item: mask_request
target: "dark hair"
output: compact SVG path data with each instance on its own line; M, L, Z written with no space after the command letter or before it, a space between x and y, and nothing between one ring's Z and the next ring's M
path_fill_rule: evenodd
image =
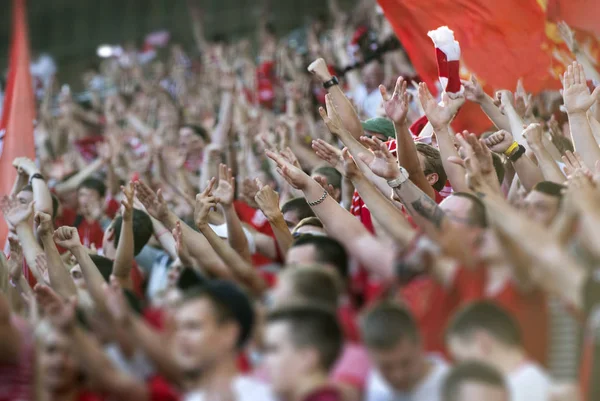
M28 184L24 186L21 189L21 191L29 192L33 192L33 188L31 184Z
M144 212L135 208L133 211L133 224L134 246L134 255L137 256L148 242L153 234L153 226L151 218ZM121 231L123 219L121 215L113 219L112 228L114 231L114 246L118 247Z
M425 158L425 164L424 173L426 176L434 173L438 175L438 179L436 183L432 185L435 190L439 192L445 187L447 180L447 174L444 169L443 164L439 150L429 145L422 143L415 143L416 148L418 152L422 154Z
M491 302L487 301L473 302L456 313L452 319L447 329L446 336L448 337L453 336L468 337L472 335L474 331L481 330L486 331L500 342L509 346L518 346L522 345L521 333L518 324L512 316L502 308Z
M114 263L113 261L105 257L98 255L90 255L91 260L92 260L107 283L109 282L113 269Z
M315 215L304 197L298 197L289 200L283 204L281 210L283 214L288 213L286 212L292 211L296 213L299 221L305 218L310 217L315 217Z
M323 224L319 218L317 217L308 217L303 219L297 224L295 228L296 230L302 227L306 226L310 226L315 227L324 228Z
M476 196L470 193L466 192L455 192L450 196L455 196L465 198L471 200L472 204L469 213L468 220L469 220L468 224L479 227L484 228L488 228L488 220L485 206L483 202Z
M462 401L459 397L462 385L469 382L474 382L506 390L506 386L504 378L501 372L487 364L479 362L471 361L454 366L447 375L443 383L442 394L442 401Z
M313 169L311 175L318 174L324 176L326 179L328 184L332 185L336 189L340 189L342 184L342 176L340 172L336 168L329 166L320 166Z
M348 255L342 244L338 241L330 237L324 236L306 234L300 236L292 243L291 248L307 245L312 245L315 249L315 262L334 266L341 278L345 281L348 277Z
M342 330L336 316L335 309L330 309L317 304L307 303L306 304L288 305L270 312L266 319L268 323L284 322L289 325L288 332L295 347L299 348L303 348L307 347L314 348L318 351L320 362L323 369L328 371L333 367L341 353L344 339Z
M497 154L492 152L492 160L495 171L499 182L502 183L504 179L505 174L505 170L504 163L501 157Z
M413 342L420 342L420 337L418 329L413 317L409 311L403 307L395 303L388 301L384 301L377 304L367 311L364 316L360 319L360 327L361 337L367 347L376 349L385 350L393 348L403 339L407 339Z
M548 181L541 181L536 184L533 188L533 190L544 194L558 198L560 202L563 197L563 192L566 188L566 186L554 182Z
M239 325L239 333L236 345L238 348L242 348L250 338L254 325L255 319L255 315L253 307L249 298L239 287L231 282L223 280L210 280L199 286L195 286L184 292L183 299L183 303L207 298L214 308L214 313L216 318L219 323L234 322Z
M340 285L339 278L335 272L326 269L319 265L312 265L293 268L289 268L283 272L282 278L289 278L294 294L294 298L298 298L307 301L312 301L328 305L333 308L337 307L340 290Z
M87 178L78 186L78 190L82 188L85 188L94 190L98 193L101 198L105 197L107 189L107 188L103 181L99 179L95 178Z
M195 287L203 285L206 281L197 271L190 267L184 267L181 271L176 284L177 288L183 291L185 291Z
M193 124L185 124L180 127L181 128L187 128L191 129L194 133L196 135L203 139L206 143L210 142L210 138L206 130L201 126Z

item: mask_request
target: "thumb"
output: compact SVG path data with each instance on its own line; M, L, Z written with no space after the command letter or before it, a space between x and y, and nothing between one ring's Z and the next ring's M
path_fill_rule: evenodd
M600 86L597 86L592 93L592 98L597 102L600 95Z
M388 96L387 90L384 85L380 85L379 88L381 95L384 101L389 101L390 99L389 94Z

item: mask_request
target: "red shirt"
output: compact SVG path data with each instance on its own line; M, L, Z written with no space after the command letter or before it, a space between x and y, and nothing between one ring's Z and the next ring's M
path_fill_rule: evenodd
M342 305L338 307L337 312L338 321L340 322L346 340L353 343L360 343L360 336L359 331L357 325L357 312L355 308L351 305L350 301L345 301Z
M519 324L521 329L524 349L531 358L543 366L547 366L548 340L548 324L547 303L545 295L542 291L537 290L530 292L525 292L518 289L515 283L508 281L504 284L503 288L494 295L486 295L485 290L488 275L486 267L482 267L472 271L461 267L456 274L454 285L458 292L462 304L484 299L492 300L512 314Z
M303 401L343 401L344 399L339 389L332 386L327 386L319 389L315 390L308 395L304 397Z
M92 221L90 222L83 218L79 225L76 227L82 243L85 247L90 248L93 243L97 249L102 249L104 231L98 221Z
M17 316L12 316L12 323L19 333L21 340L19 355L19 359L16 364L6 364L0 363L0 401L10 401L21 400L25 401L34 400L33 387L35 370L34 359L34 340L32 335L33 330L24 319Z
M80 392L77 398L76 397L77 401L102 401L104 398L96 394L89 392L85 391L81 391L83 392Z
M159 376L154 376L147 384L149 396L149 401L177 401L181 399L180 395L173 389L165 379Z

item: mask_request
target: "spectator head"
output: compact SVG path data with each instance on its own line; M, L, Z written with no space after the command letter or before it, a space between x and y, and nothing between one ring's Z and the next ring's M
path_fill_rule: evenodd
M464 241L474 247L481 246L488 223L485 206L481 200L476 196L472 194L463 192L455 192L440 203L439 206L445 213L449 221L461 229L464 236Z
M283 204L281 209L284 219L291 231L302 219L309 217L315 217L314 213L308 204L305 198L301 197L297 197L289 200Z
M416 143L417 153L421 167L430 185L438 192L442 190L446 184L447 180L447 175L444 169L440 153L437 149L429 145L422 143Z
M542 181L535 185L528 195L525 197L524 202L525 207L528 214L531 219L547 227L553 222L559 211L565 186L549 181Z
M454 359L458 361L468 361L473 360L493 364L497 360L498 356L510 349L520 349L522 343L520 330L518 324L510 314L500 307L491 302L483 301L473 303L465 307L456 314L449 325L446 334L447 345Z
M204 128L198 125L187 124L179 127L179 144L180 148L192 152L201 152L210 141L209 136Z
M383 82L385 77L383 67L379 60L373 60L365 65L362 70L362 78L367 90L370 92L378 90L379 85Z
M272 304L277 307L296 301L305 302L317 302L333 308L337 307L341 288L340 278L335 271L324 268L323 265L309 265L289 266L283 273L279 275L276 287L272 292Z
M66 393L78 387L81 376L81 372L78 366L77 361L73 352L71 339L61 331L55 328L47 319L43 319L37 326L35 330L35 335L39 343L39 347L37 355L38 363L42 379L41 385L42 385L44 392L51 394L61 394Z
M319 235L312 235L308 234L299 236L292 244L286 256L286 264L291 265L306 265L319 264L336 271L343 281L346 281L348 277L348 255L343 245L333 238Z
M189 377L196 377L224 358L235 358L239 349L243 347L249 338L253 329L255 318L253 307L247 295L237 286L230 282L222 280L212 280L185 292L180 306L175 312L174 316L177 328L175 332L172 344L174 357L182 371Z
M114 263L111 259L98 255L90 255L90 257L106 282L109 282L112 272ZM81 268L79 264L75 264L70 270L70 275L74 282L76 287L81 290L87 290L86 284Z
M292 235L296 238L300 236L309 234L314 235L326 235L326 231L322 223L319 218L315 217L310 217L303 219L296 225L292 231Z
M334 309L311 303L301 303L294 305L288 305L277 309L269 313L265 330L265 365L272 385L276 393L283 398L290 399L295 398L306 380L316 377L326 377L341 353L343 341L343 335Z
M78 205L85 205L89 203L98 202L102 202L106 194L107 187L102 180L95 178L86 178L78 187L77 193L78 197Z
M329 166L321 166L314 169L313 170L310 177L314 178L318 178L324 180L327 184L332 185L334 189L334 193L329 195L338 202L341 200L341 196L342 178L341 174L336 168Z
M489 365L478 362L466 362L453 367L444 380L442 391L443 396L442 401L478 401L482 400L491 401L508 401L510 398L502 373Z
M148 242L153 234L153 227L151 218L144 212L135 208L133 211L133 229L134 251L134 256L137 256ZM116 250L120 239L123 219L122 216L117 216L105 231L103 239L103 251L106 256L110 258L114 258L116 254Z
M361 337L369 353L371 361L387 382L397 391L401 392L410 391L422 378L427 368L416 323L410 313L402 307L394 303L388 302L382 302L371 308L360 320L360 327Z
M365 135L372 137L376 137L381 140L385 142L391 139L395 139L395 130L394 125L392 121L386 118L380 117L375 117L362 122L361 124L365 132Z
M28 204L32 202L33 200L33 187L29 184L23 187L17 194L17 199L20 204Z

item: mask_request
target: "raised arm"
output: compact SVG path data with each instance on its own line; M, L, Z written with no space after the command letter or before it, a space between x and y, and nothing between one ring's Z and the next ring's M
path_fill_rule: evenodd
M213 178L205 190L196 196L196 206L194 215L194 219L197 226L201 233L205 236L209 243L233 273L234 278L236 278L243 284L247 286L257 295L261 295L266 289L266 284L250 263L245 260L232 248L216 234L208 224L208 217L210 210L215 208L220 200L214 196L212 191L217 179Z
M19 168L26 172L29 178L33 193L34 207L35 211L42 212L49 214L52 214L52 198L48 186L36 165L35 162L27 158L17 158L13 163L19 170Z
M564 105L568 114L570 130L574 145L576 150L582 155L583 159L588 166L594 166L597 160L600 160L600 149L595 139L587 116L587 112L600 95L600 87L597 87L591 95L586 82L586 78L581 65L575 62L569 66L563 77L563 95Z
M284 218L279 206L279 195L268 185L264 185L260 180L256 179L258 190L254 198L256 203L267 219L273 231L277 245L281 254L286 255L294 239Z
M543 130L541 124L530 124L525 130L523 134L530 148L535 155L538 162L538 165L545 180L559 183L563 183L566 177L562 172L560 168L549 152L546 148L543 142Z
M470 80L463 80L461 81L465 89L465 96L467 100L477 103L488 117L499 130L503 130L510 131L510 123L508 119L500 110L496 105L491 97L485 93L483 89L475 76L472 74Z
M101 158L98 158L81 170L76 174L65 181L54 186L54 190L58 196L70 192L75 191L82 182L87 178L96 172L105 164L105 160Z
M122 203L123 209L121 229L114 262L112 275L116 277L124 288L131 289L131 284L130 274L134 261L134 242L133 221L135 189L133 182L129 182L128 187L120 187L125 197Z

